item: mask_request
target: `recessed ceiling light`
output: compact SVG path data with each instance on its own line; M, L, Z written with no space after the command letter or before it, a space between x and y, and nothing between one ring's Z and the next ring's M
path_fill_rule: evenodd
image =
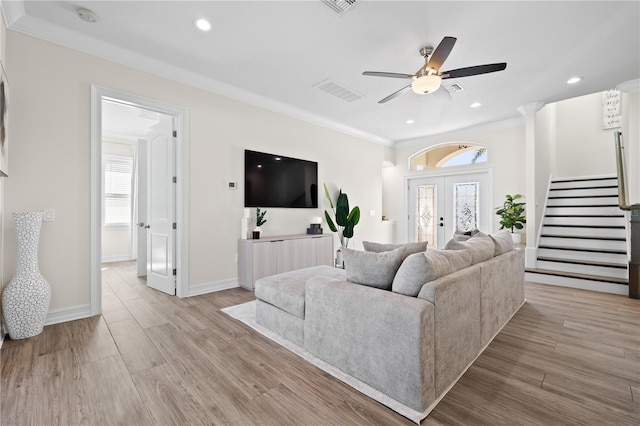
M197 28L203 31L209 31L211 28L211 24L207 19L203 18L199 18L194 21L194 23Z
M479 102L474 102L469 106L472 108L477 108L482 106L483 104Z
M257 165L258 168L262 168L262 165L260 164Z
M576 77L578 76L574 77L573 77L568 80L567 81L568 84L575 84L581 81L582 79L582 77Z
M416 122L412 119L408 119L407 121L406 119L406 124L412 124Z

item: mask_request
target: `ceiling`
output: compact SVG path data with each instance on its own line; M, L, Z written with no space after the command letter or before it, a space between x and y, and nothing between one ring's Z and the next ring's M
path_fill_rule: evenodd
M355 6L340 16L319 0L300 1L71 1L3 1L3 9L8 28L49 40L233 98L385 144L390 144L519 117L518 107L538 102L549 103L613 88L621 83L640 78L640 1L586 1L514 2L396 1L358 0ZM445 35L459 39L442 69L450 69L496 62L508 62L506 71L444 81L461 85L464 90L449 95L444 89L428 96L408 92L382 105L378 101L409 83L405 80L363 76L362 71L384 71L413 74L424 62L418 51L424 45L436 46ZM328 79L362 97L349 102L314 87ZM92 10L99 18L96 23L82 22L75 13L79 6ZM201 33L192 23L198 17L207 17L213 29ZM571 86L565 82L572 76L583 76L582 82ZM472 102L482 102L481 108L469 108Z

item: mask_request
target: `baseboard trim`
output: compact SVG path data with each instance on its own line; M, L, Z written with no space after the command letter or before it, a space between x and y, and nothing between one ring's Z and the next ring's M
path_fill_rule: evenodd
M91 309L90 304L85 304L51 310L50 310L45 321L45 325L51 325L64 322L87 318L91 316Z
M135 260L135 258L134 258L129 255L124 255L126 256L114 256L102 257L101 262L102 263L107 263L118 262Z
M195 285L189 287L188 293L185 297L191 297L228 289L240 287L239 286L237 278L233 278L235 279L223 280L199 284Z

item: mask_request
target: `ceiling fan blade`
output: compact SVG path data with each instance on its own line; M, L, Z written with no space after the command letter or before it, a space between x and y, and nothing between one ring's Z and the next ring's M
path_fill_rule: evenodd
M507 65L506 63L496 63L494 64L490 64L461 68L453 70L447 71L441 73L443 79L464 77L482 74L495 72L505 70Z
M368 76L385 77L396 78L400 78L404 79L408 78L412 78L415 76L412 74L390 73L391 72L380 72L366 71L361 74Z
M443 39L434 51L430 57L426 66L430 68L434 68L436 71L440 69L442 65L449 55L455 44L458 38L448 36L443 38Z
M378 102L380 104L384 103L398 96L406 91L411 88L411 85L408 85L391 94Z

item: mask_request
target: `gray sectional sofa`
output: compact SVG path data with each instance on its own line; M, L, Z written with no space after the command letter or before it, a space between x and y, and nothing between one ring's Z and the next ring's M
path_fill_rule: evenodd
M256 282L256 319L259 324L302 347L318 357L413 410L426 415L444 395L524 302L524 257L522 251L513 249L509 232L501 232L491 236L480 233L464 242L450 241L444 251L428 250L416 245L384 246L371 243L365 245L370 251L344 250L345 270L324 266L319 266L264 278Z

